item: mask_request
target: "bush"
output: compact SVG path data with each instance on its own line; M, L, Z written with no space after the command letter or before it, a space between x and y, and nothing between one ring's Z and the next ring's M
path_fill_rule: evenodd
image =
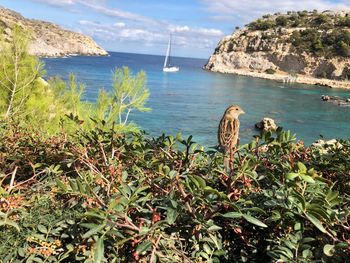
M342 73L342 79L345 80L350 80L350 69L349 67L345 67Z
M251 23L247 26L252 30L263 30L263 31L274 28L276 25L275 21L268 19L259 19L254 22Z
M289 21L287 17L285 16L280 16L276 18L276 24L277 26L281 26L284 27L288 25L288 21Z
M272 68L268 68L270 69L266 69L265 72L265 73L270 74L275 74L276 72L276 70Z
M5 172L0 188L2 201L0 217L3 233L0 237L0 257L6 261L11 260L82 262L93 259L97 262L156 262L187 262L288 261L302 260L306 261L345 262L347 257L349 233L346 226L349 214L349 165L350 142L343 141L342 148L306 148L300 143L296 143L290 133L278 130L276 136L266 133L241 148L239 157L235 157L233 174L225 174L222 154L215 151L205 151L189 138L166 136L150 139L140 133L120 135L114 132L97 129L79 134L74 140L67 141L65 136L52 138L48 141L38 140L33 141L32 135L20 130L1 136L0 145ZM11 165L15 159L21 159L17 170ZM13 173L17 178L13 184L10 179ZM343 178L340 182L332 181L336 178ZM40 157L35 153L45 151Z
M343 18L339 18L338 22L337 20L337 25L341 27L350 27L350 17L341 17Z
M316 26L321 26L321 25L330 23L330 19L331 21L330 17L324 14L320 14L313 20L313 24Z

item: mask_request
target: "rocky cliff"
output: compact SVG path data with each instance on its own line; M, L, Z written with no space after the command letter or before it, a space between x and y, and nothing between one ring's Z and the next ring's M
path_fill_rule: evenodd
M222 39L219 43L214 53L210 58L205 68L212 71L227 73L233 73L290 82L291 81L310 84L319 84L333 87L350 88L350 36L350 12L328 12L320 13L302 11L304 12L290 12L289 14L268 16L253 22L242 29L237 30L233 34Z
M73 55L81 55L92 56L109 55L104 49L99 46L90 38L81 34L66 30L65 30L54 24L42 21L26 19L20 14L5 8L0 8L0 26L4 35L5 39L11 38L11 33L14 26L19 26L30 33L31 39L29 50L31 54L44 57L59 57Z

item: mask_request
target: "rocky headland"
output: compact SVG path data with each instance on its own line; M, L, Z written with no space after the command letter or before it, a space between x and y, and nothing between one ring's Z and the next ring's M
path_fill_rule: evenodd
M42 57L61 57L74 55L95 56L103 56L108 54L105 50L98 45L91 38L81 34L63 29L56 25L48 22L30 19L25 18L20 14L8 9L0 8L0 26L4 39L10 39L12 34L11 33L15 26L19 26L30 34L31 40L29 47L30 54Z
M337 12L327 11L322 13L303 11L301 12L290 12L283 14L267 15L247 25L241 29L237 29L233 34L222 39L219 43L214 53L209 59L204 68L212 71L224 73L230 73L267 79L288 83L292 82L327 86L335 88L343 88L350 89L350 11Z

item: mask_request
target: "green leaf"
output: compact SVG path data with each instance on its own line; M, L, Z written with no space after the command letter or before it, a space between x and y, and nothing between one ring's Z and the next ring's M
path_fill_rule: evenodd
M299 162L297 164L299 172L304 174L307 173L307 169L305 165L303 163Z
M15 228L16 228L17 231L20 232L20 229L17 223L13 221L9 220L6 218L4 219L6 220L0 220L0 226L7 225L11 226Z
M40 232L44 234L47 234L48 232L47 228L43 225L39 224L37 227Z
M200 251L200 255L204 258L208 260L209 258L209 257L206 253L202 251L201 253Z
M345 242L342 242L338 243L334 246L337 248L350 248L350 244L349 244Z
M169 175L170 179L174 179L178 173L176 172L178 171L172 170L169 172Z
M236 218L240 218L244 215L242 213L236 212L229 212L222 215L222 216L226 218L234 218L232 219Z
M312 215L308 213L305 213L306 217L322 232L325 233L327 233L326 229L324 228L322 224L317 218Z
M286 175L286 179L292 181L296 178L300 176L299 175L298 173L287 173Z
M208 231L217 231L223 229L221 227L214 225L210 227L209 226Z
M140 254L144 252L146 252L150 250L151 250L152 246L152 242L147 240L147 241L142 242L142 243L137 246L136 251L139 255Z
M204 189L206 186L206 181L201 177L196 175L192 176L195 177L200 186L201 189Z
M247 220L249 222L258 226L263 227L264 227L264 228L268 226L259 220L247 214L243 214L243 218Z
M315 181L311 176L307 175L300 175L300 176L302 179L303 180L306 182L311 183L315 183Z
M85 185L82 184L80 180L77 180L77 181L79 192L84 194L85 192L86 194Z
M78 186L76 180L72 179L69 179L69 183L71 188L73 192L78 192Z
M227 252L224 250L216 250L213 254L217 256L224 256Z
M83 239L89 238L91 236L98 233L100 231L106 226L106 222L104 222L104 223L96 227L91 229L82 236Z
M296 224L295 222L294 229L294 230L298 231L301 230L302 225L300 224L302 223L298 222Z
M209 256L211 253L211 249L208 244L205 243L203 246L203 248L206 254L207 253Z
M330 257L333 256L334 252L334 245L326 244L323 248L323 252L326 256Z
M214 243L217 249L220 249L218 250L222 249L222 245L220 239L215 236L216 235L209 234L209 235L211 239Z
M297 199L302 206L302 209L305 210L306 204L305 198L298 192L295 190L293 190L292 195L293 197Z
M104 257L104 242L103 237L104 239L103 235L101 238L100 236L96 243L94 249L94 261L97 263L101 263Z
M25 250L21 247L19 247L18 250L18 255L21 257L25 257Z
M167 209L167 217L166 219L167 223L171 225L171 224L175 223L177 217L179 213L178 214L177 210L170 207L168 208Z
M301 241L301 243L307 243L315 241L315 238L307 237L305 239L304 237Z
M67 191L67 187L66 186L62 181L57 178L56 179L56 183L59 188L65 192Z

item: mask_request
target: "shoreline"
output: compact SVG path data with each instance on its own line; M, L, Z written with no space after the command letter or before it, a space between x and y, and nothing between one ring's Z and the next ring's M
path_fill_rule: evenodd
M320 79L302 75L299 75L295 77L291 77L290 75L286 74L277 73L273 74L269 74L260 72L252 71L245 69L232 69L226 68L216 69L214 66L212 69L208 69L204 65L204 69L209 71L226 74L232 74L257 78L263 79L272 80L283 83L295 83L311 85L316 85L339 89L345 89L350 90L350 81L342 81L327 79Z

